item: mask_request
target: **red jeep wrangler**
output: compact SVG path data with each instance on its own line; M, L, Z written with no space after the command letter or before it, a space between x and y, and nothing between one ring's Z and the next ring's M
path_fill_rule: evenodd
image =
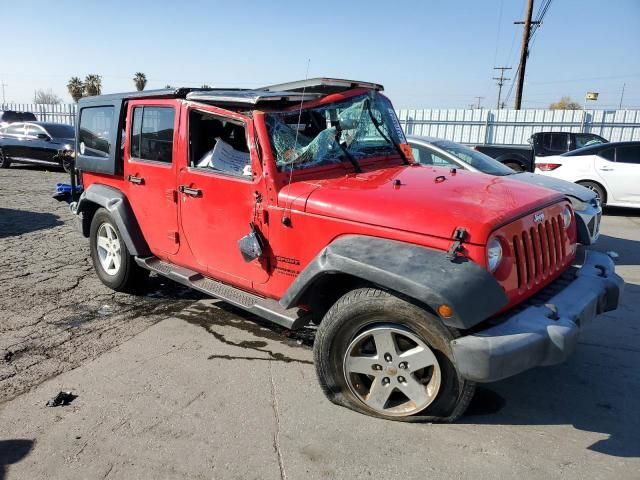
M183 89L148 91L83 98L78 104L75 182L82 182L85 191L71 206L90 245L95 270L104 284L118 291L134 290L150 270L294 330L312 322L319 325L314 346L315 367L323 391L332 402L378 417L411 420L454 420L462 414L472 398L475 383L499 380L539 365L559 364L575 349L580 328L600 313L617 308L623 284L608 256L589 251L576 267L576 227L570 202L555 192L498 177L414 163L393 108L378 84L336 79L316 79L255 89Z

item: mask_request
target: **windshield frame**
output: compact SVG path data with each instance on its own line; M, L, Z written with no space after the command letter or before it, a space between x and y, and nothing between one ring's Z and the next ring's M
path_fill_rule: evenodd
M335 171L345 173L358 171L345 154L339 161L329 161L303 168L295 168L291 169L277 163L278 158L273 143L273 138L269 127L267 123L269 115L289 115L302 111L315 109L346 102L355 97L367 95L379 95L388 106L388 110L393 113L397 125L390 124L385 128L394 129L396 140L400 145L408 143L390 99L380 92L365 88L356 88L346 91L327 95L319 99L315 99L283 109L267 109L253 113L261 115L264 128L264 137L268 142L268 149L274 174L286 177L312 177ZM393 166L402 165L404 161L402 155L395 147L390 137L387 151L356 158L361 167L379 163L387 163Z

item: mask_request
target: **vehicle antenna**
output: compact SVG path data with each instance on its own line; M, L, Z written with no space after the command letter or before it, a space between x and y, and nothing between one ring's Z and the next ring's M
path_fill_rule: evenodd
M303 87L302 94L299 107L298 118L296 128L296 132L293 151L294 155L297 150L297 146L299 130L299 127L301 119L302 106L304 102L304 99L309 70L310 62L310 57L307 62L305 77L305 83ZM285 208L285 212L282 218L282 222L285 226L289 226L291 224L291 220L289 215L286 214L287 210L291 211L293 200L289 200ZM289 194L289 189L292 182L293 168L293 161L290 165L289 179L287 186L287 191Z

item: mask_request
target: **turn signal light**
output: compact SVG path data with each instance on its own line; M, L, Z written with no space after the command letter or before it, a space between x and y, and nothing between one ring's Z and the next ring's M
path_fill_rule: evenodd
M453 316L454 312L451 306L450 306L446 304L441 304L437 309L440 316L446 318Z
M556 169L561 166L561 164L549 163L536 163L535 167L542 171L551 171Z
M414 160L412 149L410 145L406 143L403 143L399 145L400 150L402 151L406 159L411 163L415 163L415 158Z

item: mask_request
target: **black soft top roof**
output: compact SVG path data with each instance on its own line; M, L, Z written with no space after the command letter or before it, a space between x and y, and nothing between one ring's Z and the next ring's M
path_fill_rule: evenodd
M375 83L344 79L326 78L314 78L299 81L267 86L255 89L225 88L183 88L161 89L121 93L103 95L83 98L78 102L82 105L100 103L131 99L156 98L160 99L175 98L180 98L205 103L230 107L250 108L258 106L277 107L284 107L305 100L313 100L329 94L338 93L355 88L365 88L379 91L383 90L383 86Z

